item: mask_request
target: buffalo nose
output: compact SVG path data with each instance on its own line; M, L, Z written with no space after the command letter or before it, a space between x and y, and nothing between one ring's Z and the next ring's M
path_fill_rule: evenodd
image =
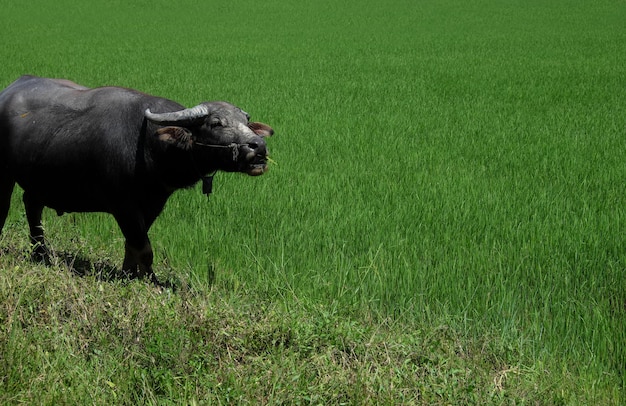
M248 143L248 147L255 152L256 155L266 155L267 151L266 147L266 143L264 139L260 137L255 137L249 142Z

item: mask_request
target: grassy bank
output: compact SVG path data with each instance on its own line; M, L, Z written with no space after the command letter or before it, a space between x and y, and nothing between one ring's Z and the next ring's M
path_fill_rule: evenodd
M52 267L31 266L23 257L10 260L11 252L4 252L0 274L0 402L4 404L302 404L511 404L616 403L619 393L587 376L567 375L546 365L520 365L521 349L491 336L477 341L446 325L433 326L371 319L365 313L348 317L333 306L293 302L288 306L242 289L237 294L221 289L197 289L183 281L177 293L160 293L143 282L103 281L101 275L75 276L62 259Z

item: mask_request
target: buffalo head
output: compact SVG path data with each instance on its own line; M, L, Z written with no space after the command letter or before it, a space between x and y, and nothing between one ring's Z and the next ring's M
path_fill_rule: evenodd
M267 171L267 149L264 137L273 135L273 129L267 125L262 123L249 121L250 117L246 112L231 104L224 102L205 102L194 107L172 112L154 113L147 109L144 114L148 120L163 127L156 132L162 141L176 144L185 149L220 151L220 156L225 157L220 170L243 172L253 176L261 175Z

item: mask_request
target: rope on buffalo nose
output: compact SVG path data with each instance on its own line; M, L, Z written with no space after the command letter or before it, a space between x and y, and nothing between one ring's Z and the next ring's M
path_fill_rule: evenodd
M193 143L198 146L210 148L222 149L226 148L227 149L231 149L234 163L235 162L237 162L239 154L239 149L240 145L244 145L246 144L242 144L232 143L228 145L222 145L208 144L197 142Z

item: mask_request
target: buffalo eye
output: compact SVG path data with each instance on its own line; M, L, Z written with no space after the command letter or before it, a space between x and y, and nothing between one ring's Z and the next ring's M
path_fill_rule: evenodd
M216 119L217 120L211 120L209 123L209 127L212 129L216 128L220 128L224 126L222 122L221 121Z

